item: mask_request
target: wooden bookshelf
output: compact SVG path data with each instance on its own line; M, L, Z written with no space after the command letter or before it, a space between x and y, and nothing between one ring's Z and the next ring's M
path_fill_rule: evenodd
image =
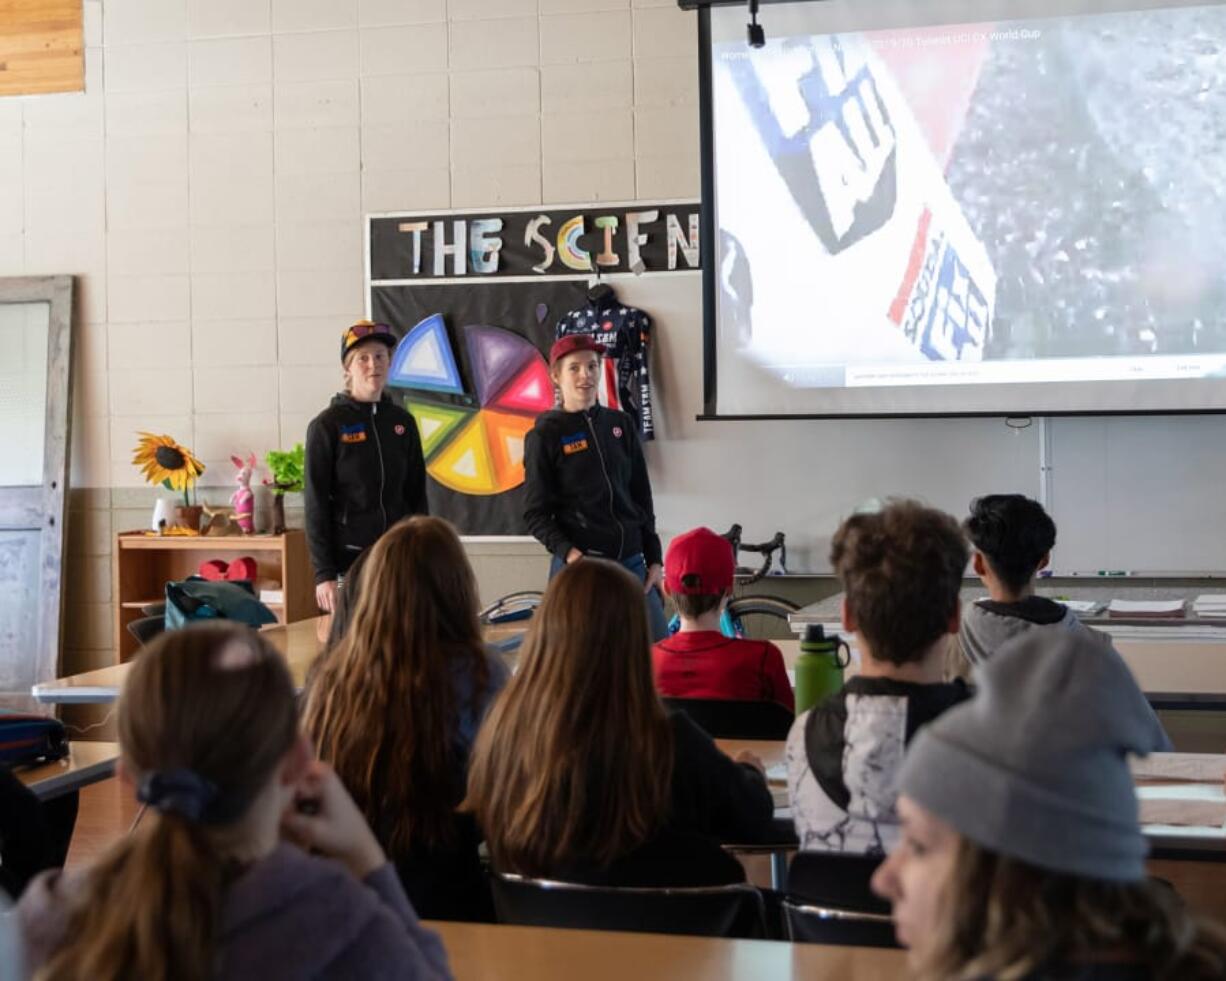
M257 564L256 588L277 588L283 591L283 602L266 604L282 624L319 616L314 591L313 573L307 550L304 531L290 528L282 535L202 536L198 537L154 536L139 532L122 532L116 535L113 558L114 608L114 643L119 663L129 660L137 649L137 643L127 629L127 624L142 617L141 606L165 601L165 583L185 579L198 573L201 563L211 559L231 561L242 556L252 556Z

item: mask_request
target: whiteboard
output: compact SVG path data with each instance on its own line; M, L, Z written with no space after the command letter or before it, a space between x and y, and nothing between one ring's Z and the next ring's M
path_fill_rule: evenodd
M702 304L700 275L687 273L605 277L623 301L647 311L653 318L652 380L657 438L647 449L659 527L663 540L701 523L721 532L734 522L742 523L746 540L766 540L777 530L786 532L790 572L829 572L829 540L838 523L858 506L874 498L910 495L963 518L973 497L989 493L1016 492L1039 498L1042 449L1039 424L1015 431L998 418L870 420L812 420L696 421L702 410ZM1060 574L1104 569L1155 572L1226 571L1226 419L1219 416L1058 418L1048 421L1050 449L1049 502L1060 532L1052 566Z

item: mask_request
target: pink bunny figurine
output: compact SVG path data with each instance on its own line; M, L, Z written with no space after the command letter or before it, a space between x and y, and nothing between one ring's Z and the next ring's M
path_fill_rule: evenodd
M249 485L257 464L254 453L250 453L245 463L239 456L232 456L231 460L238 469L235 480L238 487L230 499L235 511L235 520L243 534L252 534L254 530L254 493Z

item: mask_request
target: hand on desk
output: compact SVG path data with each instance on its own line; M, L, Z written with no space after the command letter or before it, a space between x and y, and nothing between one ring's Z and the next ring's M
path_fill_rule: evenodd
M315 760L309 766L298 785L294 802L282 817L282 830L287 838L304 848L340 860L360 881L386 863L387 858L361 812L332 768L324 763Z

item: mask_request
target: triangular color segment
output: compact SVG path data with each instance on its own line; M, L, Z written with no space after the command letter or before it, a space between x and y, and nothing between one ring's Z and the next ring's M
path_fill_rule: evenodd
M497 395L502 388L525 368L533 358L540 358L536 348L527 340L505 329L486 326L469 326L464 329L466 345L478 402L483 406Z
M482 420L483 413L478 413L460 432L428 465L428 472L439 483L453 490L470 495L488 495L497 493L502 489L498 485Z
M544 360L538 356L523 369L488 405L495 410L523 413L535 416L554 407L554 387Z
M394 352L389 372L389 385L404 388L463 394L461 379L441 314L433 314L412 328L400 342Z
M524 482L524 442L526 435L534 425L534 419L523 415L486 410L482 414L487 434L494 468L500 489L506 491L518 486Z
M471 410L406 399L404 404L417 423L422 444L423 454L427 459L445 444L449 438L465 420L473 414Z

